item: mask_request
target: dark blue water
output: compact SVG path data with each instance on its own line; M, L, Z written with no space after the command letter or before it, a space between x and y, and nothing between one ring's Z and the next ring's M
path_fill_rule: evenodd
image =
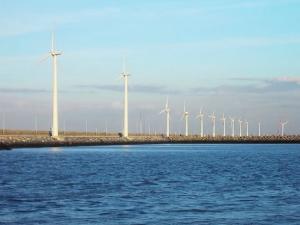
M0 224L159 224L300 224L300 145L148 145L144 146L83 147L69 148L23 149L0 152Z

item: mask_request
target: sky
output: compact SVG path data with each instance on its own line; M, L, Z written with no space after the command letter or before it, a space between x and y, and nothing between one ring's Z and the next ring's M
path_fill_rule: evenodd
M192 133L199 133L199 122L195 118L201 108L205 114L205 133L210 135L212 128L208 115L215 111L217 118L217 134L222 133L221 115L249 121L250 134L257 134L258 122L262 123L262 134L278 134L280 121L290 121L286 127L286 134L300 134L300 65L299 61L300 55L300 0L154 0L150 1L126 0L107 1L91 0L55 0L49 1L27 0L1 0L0 7L0 84L1 126L11 129L34 129L36 122L39 129L49 130L51 122L51 60L41 61L50 51L51 33L55 32L56 46L63 54L58 59L59 93L59 113L60 129L73 130L85 130L87 121L89 131L102 130L117 132L122 131L123 95L122 88L123 82L120 76L123 58L131 75L129 79L129 132L148 131L160 133L165 130L165 116L159 114L169 96L171 111L171 133L183 133L184 123L181 119L184 102L190 114L190 127ZM229 119L227 119L227 131L230 132Z

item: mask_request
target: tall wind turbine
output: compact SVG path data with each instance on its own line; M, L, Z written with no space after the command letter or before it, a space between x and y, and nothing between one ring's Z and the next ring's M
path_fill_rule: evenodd
M166 137L169 137L170 135L170 107L169 109L168 97L166 103L166 104L164 109L160 112L161 113L159 114L166 113Z
M185 136L188 136L188 124L189 126L188 122L189 114L186 110L186 106L184 102L184 109L183 113L182 118L185 119Z
M52 97L52 119L51 136L55 138L59 137L58 136L58 88L57 79L57 56L60 56L62 53L56 50L55 47L55 38L54 33L53 31L52 36L50 56L52 57L53 67L53 78ZM48 56L47 59L49 56L48 54Z
M260 138L261 134L261 122L259 122L258 125L258 135Z
M124 116L123 123L124 121L123 128L123 137L128 138L128 79L129 75L126 71L126 67L125 60L123 62L123 73L122 71L121 75L124 80Z
M246 135L248 138L249 134L249 123L246 119L245 123L246 127Z
M283 122L280 122L281 128L281 136L284 136L284 131L285 125L289 122L287 121Z
M224 116L224 112L221 119L221 120L223 123L223 135L225 138L226 134L226 117Z
M239 135L241 138L242 134L242 122L239 118L238 122L239 124Z
M212 125L212 136L215 137L216 135L216 130L215 132L216 128L215 130L216 126L216 117L214 112L213 111L212 115L209 116L210 119L211 117Z
M235 137L235 119L231 117L230 116L231 125L232 133L232 137Z
M204 135L203 127L203 123L204 113L203 114L202 109L200 109L200 111L198 115L197 114L196 119L200 119L200 136L203 137Z

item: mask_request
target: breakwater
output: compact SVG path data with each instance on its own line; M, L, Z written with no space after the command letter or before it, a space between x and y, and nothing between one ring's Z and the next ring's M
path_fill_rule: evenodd
M279 144L300 143L300 135L288 136L268 136L258 137L254 136L248 137L209 137L211 136L201 137L196 135L187 137L178 135L174 136L166 137L162 135L152 136L133 136L127 139L117 136L69 136L61 136L58 140L45 135L2 135L0 138L0 149L24 148L31 147L31 148L38 147L51 147L74 146L86 146L109 145L121 145L144 144L194 144L198 143L209 144L222 144L226 143L237 144L248 143L246 144L270 143Z

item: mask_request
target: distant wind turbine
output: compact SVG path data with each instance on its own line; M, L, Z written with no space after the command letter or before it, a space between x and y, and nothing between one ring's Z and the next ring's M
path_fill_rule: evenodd
M88 135L88 120L86 120L85 123L85 133L87 137Z
M184 109L182 117L182 119L186 120L185 121L185 136L188 136L189 127L187 126L189 125L188 122L189 114L186 110L186 106L184 102Z
M238 122L239 124L239 135L241 138L242 134L242 122L239 118Z
M51 136L55 138L57 138L59 134L58 133L58 95L57 68L57 56L60 56L62 53L56 50L55 49L55 37L54 32L52 32L51 49L50 54L46 55L48 56L40 61L42 61L46 60L50 55L52 57L53 65L53 78L52 97L52 119Z
M169 137L170 135L170 110L168 100L168 98L167 98L165 107L160 113L160 114L165 113L166 113L166 137Z
M36 115L35 116L34 121L34 125L35 129L34 127L35 131L36 136L37 135L38 127L38 119Z
M245 123L246 127L246 135L248 138L249 134L249 123L246 119Z
M284 121L286 122L280 122L281 128L281 136L284 136L284 129L286 124L288 124L288 121Z
M62 53L58 51L55 50L55 40L54 33L52 33L52 48L50 54L52 56L53 62L53 93L52 99L53 97L52 120L52 129L51 131L52 137L58 137L58 93L57 74L57 56L61 55Z
M261 134L261 122L259 122L258 125L258 135L260 138Z
M204 113L203 114L202 109L200 109L200 111L198 115L197 114L196 119L200 119L200 136L203 137L204 135L203 127L203 123Z
M225 138L226 134L226 117L224 116L224 112L221 119L221 120L223 123L223 135Z
M122 71L121 75L124 80L124 118L123 123L124 121L123 130L123 137L128 138L128 79L129 75L126 70L126 68L125 59L123 62L123 73Z
M216 117L214 112L213 111L212 115L209 116L210 120L211 118L212 124L212 136L215 137L216 135Z
M230 116L231 125L232 133L232 137L235 137L235 119L231 117Z
M6 116L4 112L2 114L2 134L4 135L6 127Z

